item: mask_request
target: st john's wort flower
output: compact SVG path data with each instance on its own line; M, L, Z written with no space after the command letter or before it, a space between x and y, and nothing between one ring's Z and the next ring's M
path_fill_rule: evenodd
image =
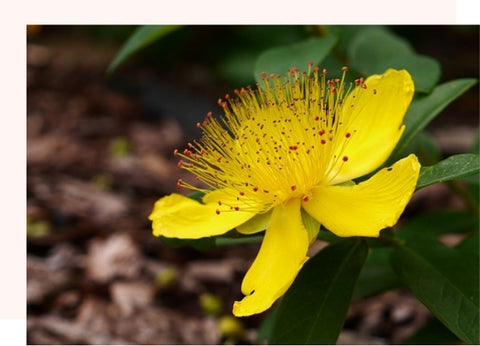
M285 293L308 258L307 253L310 244L316 239L320 224L338 236L345 237L355 236L378 237L380 230L396 223L412 195L418 179L420 164L413 154L378 172L369 178L357 184L352 181L372 172L384 163L394 149L404 130L403 119L414 93L414 84L408 72L389 69L384 74L358 80L347 88L344 82L346 67L341 79L326 80L326 72L317 69L301 74L293 68L283 80L280 76L264 76L265 88L236 90L236 98L227 96L218 102L226 115L218 120L209 113L203 123L197 125L203 132L202 139L189 144L183 152L174 151L180 157L179 166L213 189L200 189L180 179L177 185L205 192L202 203L175 193L157 200L150 217L155 236L195 239L223 234L235 227L239 233L250 234L266 230L259 253L243 280L241 290L246 297L234 303L233 312L235 316L245 316L263 312Z

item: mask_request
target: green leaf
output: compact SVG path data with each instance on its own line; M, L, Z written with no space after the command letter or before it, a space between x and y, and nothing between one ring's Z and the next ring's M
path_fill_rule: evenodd
M260 344L265 344L271 337L275 321L278 311L279 304L275 304L268 312L268 314L266 317L262 322L257 332L257 342Z
M313 37L303 41L289 45L269 49L261 54L256 61L254 71L254 77L259 84L264 83L259 73L264 72L268 75L273 74L285 75L289 69L295 67L300 69L300 71L306 71L310 60L314 65L318 65L327 55L333 47L336 41L336 36L330 35L322 38Z
M367 255L368 249L365 241L360 238L353 238L340 241L323 249L313 258L305 264L295 281L280 303L271 338L269 344L334 344L342 328L349 305L355 283Z
M123 45L107 69L107 73L111 74L119 65L132 55L138 51L170 33L180 27L176 25L145 25L137 28L131 35Z
M478 82L474 79L458 79L437 86L429 95L416 98L412 103L405 117L404 122L406 126L405 130L394 152L391 156L393 162L406 155L406 149L415 136L422 130L444 109L452 102Z
M480 172L480 156L475 154L460 154L449 157L432 166L422 167L417 184L417 189L419 189L433 184L461 178L478 173Z
M409 43L390 32L386 29L379 27L369 28L367 27L356 35L351 42L350 46L347 51L348 58L351 63L351 67L360 71L366 74L379 73L377 66L385 61L398 56L411 54L413 50Z
M386 28L377 27L373 28L367 28L361 31L356 35L347 51L351 67L367 75L382 73L388 68L405 69L411 74L415 84L416 91L424 92L428 92L433 88L440 78L441 71L439 63L435 60L429 57L417 54L414 51L407 41L390 32Z
M410 219L398 229L397 236L402 239L415 239L416 236L421 235L428 235L434 237L444 234L455 233L462 233L477 230L479 226L479 221L478 216L472 214L464 211L442 211L436 212L424 213Z
M430 237L420 235L414 238L403 247L395 250L392 256L392 263L399 276L414 294L432 313L437 318L463 341L473 344L479 344L479 257L473 254L446 247L442 243L435 241Z
M436 319L434 319L429 321L419 330L414 334L406 339L402 341L402 344L415 345L436 345L455 344L459 344L460 341L456 335L451 332L439 321Z
M466 239L456 246L456 249L460 251L470 252L479 256L480 246L480 239L479 234L477 231L476 233Z
M393 270L390 263L390 257L393 251L392 247L379 247L375 248L371 248L366 261L360 273L353 295L353 299L357 299L363 297L371 296L386 290L397 286L401 284L401 281Z

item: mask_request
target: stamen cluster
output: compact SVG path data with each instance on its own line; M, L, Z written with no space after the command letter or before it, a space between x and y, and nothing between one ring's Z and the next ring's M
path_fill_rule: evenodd
M309 64L308 72L300 73L298 69L291 69L285 77L262 74L263 85L254 90L249 87L235 90L236 97L226 96L218 101L224 112L224 116L217 119L209 112L203 122L196 125L204 132L201 139L188 144L186 149L182 151L175 150L173 155L180 156L178 167L193 173L196 178L212 188L228 188L232 195L228 201L218 201L219 205L229 205L231 210L240 210L240 206L248 209L248 205L260 201L265 211L293 197L299 197L308 202L311 189L320 184L328 184L335 176L335 172L344 164L348 164L349 158L342 153L357 130L346 130L349 120L342 113L343 107L352 107L352 105L343 105L346 94L356 87L367 88L362 79L357 80L346 89L345 76L348 69L344 66L342 77L335 79L326 79L327 72ZM207 192L207 191L179 179L177 186Z

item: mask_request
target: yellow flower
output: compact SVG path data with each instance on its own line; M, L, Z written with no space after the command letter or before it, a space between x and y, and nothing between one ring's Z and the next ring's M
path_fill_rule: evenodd
M293 68L283 81L279 76L264 77L265 90L236 89L237 97L218 100L226 115L218 120L209 113L204 122L198 125L204 135L182 152L174 151L181 158L179 165L214 190L198 189L190 183L179 180L177 185L205 192L202 203L175 193L157 200L150 217L155 236L195 239L223 234L235 227L239 233L250 234L266 230L259 253L242 282L241 290L246 297L234 303L233 312L235 316L245 316L263 312L285 293L308 258L307 251L310 244L316 239L320 224L340 237L357 236L378 237L380 230L396 223L413 193L421 167L415 155L411 155L378 172L368 179L356 184L352 180L370 173L384 163L394 149L404 130L403 119L414 93L414 84L408 72L389 69L383 74L357 80L346 89L344 81L346 68L341 79L326 80L326 72L314 69L302 74Z

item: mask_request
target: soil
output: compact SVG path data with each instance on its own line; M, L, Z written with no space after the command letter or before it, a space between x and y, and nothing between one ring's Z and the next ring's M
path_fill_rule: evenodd
M258 250L259 244L232 245L201 252L190 247L174 248L152 236L148 216L158 198L174 191L177 180L186 174L176 168L177 162L171 152L176 148L182 148L190 138L198 136L194 124L210 110L216 109L215 100L229 90L204 67L187 61L173 78L173 72L130 64L112 77L106 77L105 71L120 43L99 43L90 36L80 32L66 34L61 28L40 28L39 33L31 32L27 44L27 202L27 344L212 344L231 343L256 344L257 330L266 313L239 320L244 332L225 335L219 330L219 321L230 315L233 301L241 298L240 282ZM397 343L431 319L429 312L402 287L378 296L353 302L339 344L372 344ZM446 154L469 151L478 128L478 88L453 104L430 130ZM415 197L409 208L411 214L419 210L450 207L461 208L462 204L444 186L434 186ZM475 67L453 66L446 56L446 77L459 78L454 69L459 68L471 77L478 77L478 43L471 46L461 45L466 54L476 54ZM200 305L206 294L214 297L215 304L208 312ZM428 45L433 52L421 53L442 55L444 50Z

